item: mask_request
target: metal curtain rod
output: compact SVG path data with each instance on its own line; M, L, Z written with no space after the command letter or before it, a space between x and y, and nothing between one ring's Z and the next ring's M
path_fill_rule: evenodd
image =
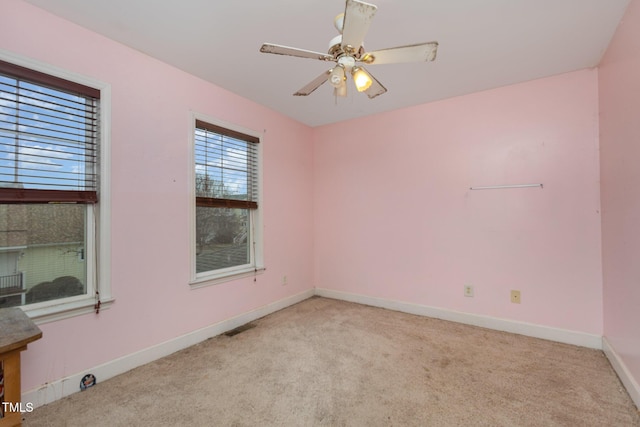
M543 188L543 184L541 183L539 184L522 184L510 185L488 186L474 187L470 187L470 190L478 190L495 189L516 188L537 187Z

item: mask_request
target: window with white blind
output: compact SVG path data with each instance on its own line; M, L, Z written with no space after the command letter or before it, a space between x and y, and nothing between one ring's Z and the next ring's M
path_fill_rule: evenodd
M32 309L36 315L47 315L62 307L66 311L90 305L99 295L96 245L100 204L99 178L101 143L101 89L10 62L0 60L0 307L21 306ZM58 307L52 311L47 307Z
M195 281L234 277L239 274L254 273L260 268L261 255L259 189L259 138L251 134L215 124L208 120L195 118L193 138L194 166L195 221L193 244L193 260Z

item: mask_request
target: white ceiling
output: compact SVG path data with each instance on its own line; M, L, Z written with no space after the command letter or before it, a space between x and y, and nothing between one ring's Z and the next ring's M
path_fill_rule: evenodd
M159 59L244 97L269 107L308 125L316 126L590 67L598 64L630 0L369 0L379 8L364 42L368 51L435 40L440 44L436 61L431 63L372 65L368 69L389 91L372 100L350 87L349 97L335 101L331 85L324 85L307 97L293 97L293 93L331 66L330 62L259 53L261 43L266 42L321 52L327 52L329 42L337 33L333 25L333 18L344 10L344 0L25 0L30 3Z

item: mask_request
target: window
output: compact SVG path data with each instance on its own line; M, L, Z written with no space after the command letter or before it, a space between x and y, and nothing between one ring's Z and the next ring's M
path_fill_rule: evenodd
M101 90L14 63L0 60L0 307L25 306L25 310L36 317L92 305L97 293L97 236L99 212L99 178L101 147L101 123L105 123L100 116Z
M196 118L195 123L193 148L194 152L195 228L193 243L195 281L230 277L257 271L260 267L261 250L259 226L260 221L259 192L259 138L246 133L213 124L209 121L201 120Z

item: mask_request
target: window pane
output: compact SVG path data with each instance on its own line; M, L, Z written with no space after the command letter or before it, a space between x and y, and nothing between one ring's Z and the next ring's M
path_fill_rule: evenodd
M195 138L195 156L196 188L197 196L202 197L220 198L225 199L257 201L257 169L255 163L257 144L221 135L202 129L196 129Z
M196 273L248 264L251 262L250 253L250 246L249 209L239 209L203 207L196 207Z
M0 206L0 308L40 302L78 295L86 294L85 227L86 205L66 204L12 204Z
M91 98L77 95L4 76L0 78L0 186L14 188L69 190L95 191L96 181L94 168L97 139L97 101Z

